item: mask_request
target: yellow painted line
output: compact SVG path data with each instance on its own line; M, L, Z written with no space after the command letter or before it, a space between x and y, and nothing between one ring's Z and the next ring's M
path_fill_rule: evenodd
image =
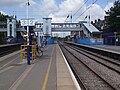
M54 50L54 48L53 48L50 60L49 64L45 77L44 82L42 88L42 90L46 90L46 87L47 83L50 70L52 61L52 57Z

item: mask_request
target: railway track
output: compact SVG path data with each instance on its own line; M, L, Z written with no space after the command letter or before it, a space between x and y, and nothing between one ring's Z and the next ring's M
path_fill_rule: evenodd
M13 52L20 49L20 45L22 44L19 44L15 45L8 46L2 47L0 47L0 57L4 56Z
M7 50L2 52L0 52L0 57L4 56L13 52L17 50L18 50L18 48L14 48L14 49Z
M119 74L120 74L120 61L119 60L115 60L108 57L102 56L98 54L94 53L90 51L85 50L81 48L77 47L73 45L72 46L68 46L71 48L75 50L79 53L80 53L93 60L111 69Z
M72 45L64 44L60 44L61 49L62 49L65 56L72 69L75 74L75 75L83 90L100 90L98 89L103 90L120 90L120 63L116 61L108 60L107 59L107 58L99 56L99 55L92 53L88 51L81 50L81 49Z

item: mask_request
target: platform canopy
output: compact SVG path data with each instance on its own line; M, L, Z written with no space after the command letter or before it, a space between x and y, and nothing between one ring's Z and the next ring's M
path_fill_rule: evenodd
M101 32L99 30L90 23L83 23L83 24L91 33L96 32Z

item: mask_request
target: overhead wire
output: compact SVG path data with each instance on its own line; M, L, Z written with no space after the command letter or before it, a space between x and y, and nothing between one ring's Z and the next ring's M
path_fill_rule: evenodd
M82 6L72 15L71 13L71 20L72 18L72 17L76 15L79 11L80 10L81 10L84 5L89 1L87 0L82 4ZM65 23L69 17L69 15L68 15L65 20Z
M80 10L81 10L84 5L89 1L87 0L82 4L82 6L72 15L75 16L79 11Z
M81 16L94 5L98 0L95 0L90 6L86 8L86 10L77 17L74 21L75 21Z

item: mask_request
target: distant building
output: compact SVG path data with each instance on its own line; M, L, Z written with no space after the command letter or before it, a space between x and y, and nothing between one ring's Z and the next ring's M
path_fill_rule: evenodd
M98 30L103 31L105 29L106 25L106 21L104 20L103 20L97 19L99 20L95 20L93 23L93 21L91 22Z

